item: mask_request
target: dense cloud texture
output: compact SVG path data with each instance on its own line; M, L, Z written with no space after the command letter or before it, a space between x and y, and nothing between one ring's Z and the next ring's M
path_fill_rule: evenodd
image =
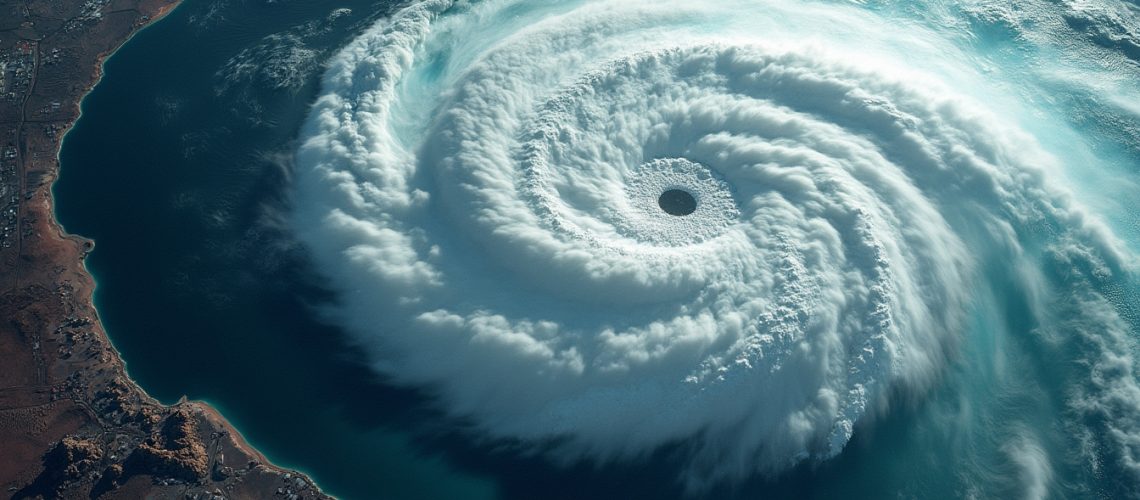
M860 424L888 411L897 399L920 400L937 384L976 326L980 300L996 278L1023 292L1042 342L1067 345L1084 360L1065 410L1089 430L1087 458L1140 477L1140 393L1134 373L1127 308L1132 257L1120 242L1053 180L1066 165L1020 126L1022 121L982 102L978 73L955 67L954 49L918 27L899 28L851 7L757 2L457 2L430 0L411 5L363 34L331 61L298 154L295 227L343 298L336 314L384 375L401 384L429 388L449 415L470 419L483 436L513 439L559 458L633 458L679 442L687 458L684 476L693 487L784 470L797 463L837 456ZM1011 433L1002 448L1031 496L1047 493L1052 471L1048 453L1030 431ZM695 213L676 217L659 209L657 195L674 187L695 195Z

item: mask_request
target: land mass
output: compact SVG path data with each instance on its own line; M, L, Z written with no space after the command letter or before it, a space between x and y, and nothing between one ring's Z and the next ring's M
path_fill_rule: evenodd
M127 377L122 360L109 342L92 304L93 280L82 264L94 242L64 233L53 215L51 186L59 172L58 155L62 137L78 117L80 100L99 79L103 59L139 30L169 12L180 0L0 0L0 373L0 491L14 498L328 498L305 475L275 467L245 442L217 411L202 402L184 401L168 407L151 398ZM172 362L191 362L172 353Z

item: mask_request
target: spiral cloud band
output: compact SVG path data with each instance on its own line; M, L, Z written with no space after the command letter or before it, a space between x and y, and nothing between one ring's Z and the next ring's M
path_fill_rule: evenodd
M1113 349L1132 326L1106 287L1130 273L1130 257L1117 240L1051 179L1064 166L1013 119L985 106L963 83L974 77L923 56L954 51L848 7L777 2L583 1L545 2L428 0L408 6L364 33L331 61L297 155L295 227L343 298L337 315L382 374L400 384L429 388L445 410L492 438L513 440L560 457L631 458L681 443L693 484L737 479L839 454L859 424L887 411L896 394L920 397L936 383L971 327L977 289L987 280L985 263L998 258L1045 295L1080 297L1078 328L1089 359ZM1111 405L1099 447L1122 464L1137 451L1136 400ZM1091 412L1111 395L1136 389L1130 359L1121 378L1104 375L1071 410ZM1040 450L1030 438L1018 437L1017 449Z

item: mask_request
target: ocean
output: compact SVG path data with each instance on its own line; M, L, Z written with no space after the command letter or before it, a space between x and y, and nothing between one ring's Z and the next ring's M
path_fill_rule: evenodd
M54 189L57 216L67 231L96 240L86 264L97 281L96 308L132 379L165 404L185 396L211 403L275 464L304 471L330 494L344 498L1075 498L1140 497L1140 389L1135 358L1140 322L1135 254L1140 250L1140 107L1140 6L1130 2L919 3L867 2L445 2L188 0L110 57L61 151L62 174ZM657 195L680 190L693 205L675 216Z

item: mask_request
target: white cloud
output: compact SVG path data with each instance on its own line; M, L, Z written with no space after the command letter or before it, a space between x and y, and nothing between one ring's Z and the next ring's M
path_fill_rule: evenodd
M1047 171L1058 163L1027 135L929 73L906 68L885 55L893 46L933 52L954 50L846 8L786 7L766 2L571 2L515 9L513 2L486 2L454 8L447 1L415 4L361 36L332 61L298 155L296 227L322 268L343 292L342 321L385 373L401 383L430 386L451 414L470 418L488 435L539 443L563 437L559 456L634 457L673 441L690 440L692 485L781 470L803 460L831 458L842 450L859 422L885 410L891 391L921 394L934 382L963 334L979 259L999 257L1018 263L1037 258L1022 248L1026 238L1043 248L1066 247L1072 269L1097 262L1096 276L1120 274L1127 258L1107 230L1047 182ZM694 214L677 218L654 207L658 191L684 188L701 200ZM1097 406L1105 394L1136 390L1135 379L1116 378L1081 401ZM1077 313L1083 330L1102 326L1109 316ZM1140 416L1138 400L1126 398L1123 418ZM1137 435L1137 423L1119 426L1125 437ZM862 41L858 54L842 48L854 38Z

